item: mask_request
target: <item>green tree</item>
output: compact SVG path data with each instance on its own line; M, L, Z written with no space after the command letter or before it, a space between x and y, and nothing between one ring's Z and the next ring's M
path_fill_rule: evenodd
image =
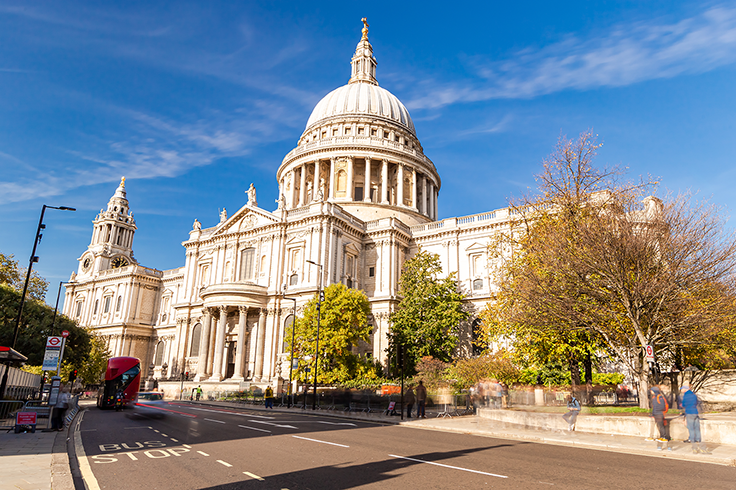
M319 339L319 355L318 382L324 384L341 383L357 378L378 378L374 361L355 354L352 350L362 341L368 343L372 329L367 322L367 316L370 311L370 303L362 291L348 288L342 284L333 284L324 289L325 300L321 304ZM316 295L306 305L303 317L297 318L294 324L294 359L299 362L294 374L296 378L303 382L312 382L314 371L307 372L306 368L313 369L317 335L317 315L318 299ZM291 349L291 328L285 333L288 349Z
M462 301L464 297L458 290L455 271L443 278L442 266L438 255L421 250L415 256L405 262L399 282L399 294L402 298L394 312L390 315L391 330L389 334L389 346L388 351L391 358L398 359L399 347L403 346L405 368L408 374L414 373L416 365L422 357L429 356L444 362L451 361L458 343L460 324L469 318L469 314L463 307Z
M19 267L18 262L14 260L13 255L7 255L0 253L0 284L4 284L21 292L22 290L27 272L26 268ZM49 286L48 282L35 271L32 271L27 292L28 298L32 298L41 301L44 299Z
M77 366L78 372L78 377L84 384L99 384L102 375L106 369L108 359L111 357L106 344L103 338L91 331L90 336L89 349L86 360L81 366Z

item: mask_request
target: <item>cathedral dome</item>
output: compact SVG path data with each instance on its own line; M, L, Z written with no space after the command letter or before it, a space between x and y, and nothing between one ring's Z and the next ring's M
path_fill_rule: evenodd
M313 126L322 124L328 119L335 116L343 117L347 115L382 117L402 126L416 136L414 125L408 111L399 99L387 90L375 84L361 81L362 82L349 83L329 93L317 104L308 120L305 133Z

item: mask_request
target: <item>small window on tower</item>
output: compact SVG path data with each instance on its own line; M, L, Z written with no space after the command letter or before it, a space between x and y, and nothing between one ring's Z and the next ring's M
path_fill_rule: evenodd
M371 136L377 136L377 129L373 128L372 130L371 128Z
M350 127L346 127L345 130L345 135L350 135L351 133L351 129Z
M371 266L373 267L369 267L369 277L375 277L375 267Z
M327 131L323 131L321 136L322 138L326 138L327 136Z
M333 136L337 136L338 134L338 128L333 128L332 134Z
M357 130L357 134L359 135L363 135L364 133L364 128L362 127L358 127Z

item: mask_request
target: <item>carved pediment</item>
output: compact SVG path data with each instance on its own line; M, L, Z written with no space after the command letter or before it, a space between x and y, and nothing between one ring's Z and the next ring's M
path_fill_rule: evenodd
M244 206L228 219L219 225L213 235L214 236L247 231L279 221L272 213L253 206Z
M488 247L489 246L476 242L466 248L465 250L467 253L474 252L486 252Z

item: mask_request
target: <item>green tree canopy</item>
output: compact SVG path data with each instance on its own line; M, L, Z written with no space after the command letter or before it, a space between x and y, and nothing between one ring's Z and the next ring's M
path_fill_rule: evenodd
M7 255L0 253L0 284L4 284L21 292L22 290L27 272L27 268L23 268L19 266L13 255ZM48 282L35 271L32 270L27 293L28 297L41 301L43 300L48 289Z
M438 255L421 250L415 256L405 262L399 282L399 294L402 298L394 312L390 316L391 330L389 336L389 354L393 359L397 358L399 346L403 346L405 367L409 374L413 373L417 364L422 357L429 356L444 362L450 362L458 344L460 324L469 318L469 314L463 307L462 301L464 297L458 290L455 271L443 278L442 266Z
M342 284L333 284L324 289L325 300L321 304L319 339L319 355L318 382L324 384L341 383L357 378L376 378L378 374L372 359L358 357L353 351L360 341L369 342L371 329L367 322L367 316L370 311L370 303L362 291L348 288ZM294 376L302 382L309 382L313 380L314 359L317 335L317 314L318 300L317 295L306 304L303 317L297 318L294 324L294 358L298 363ZM285 333L288 349L291 349L291 340L292 332L290 327Z

